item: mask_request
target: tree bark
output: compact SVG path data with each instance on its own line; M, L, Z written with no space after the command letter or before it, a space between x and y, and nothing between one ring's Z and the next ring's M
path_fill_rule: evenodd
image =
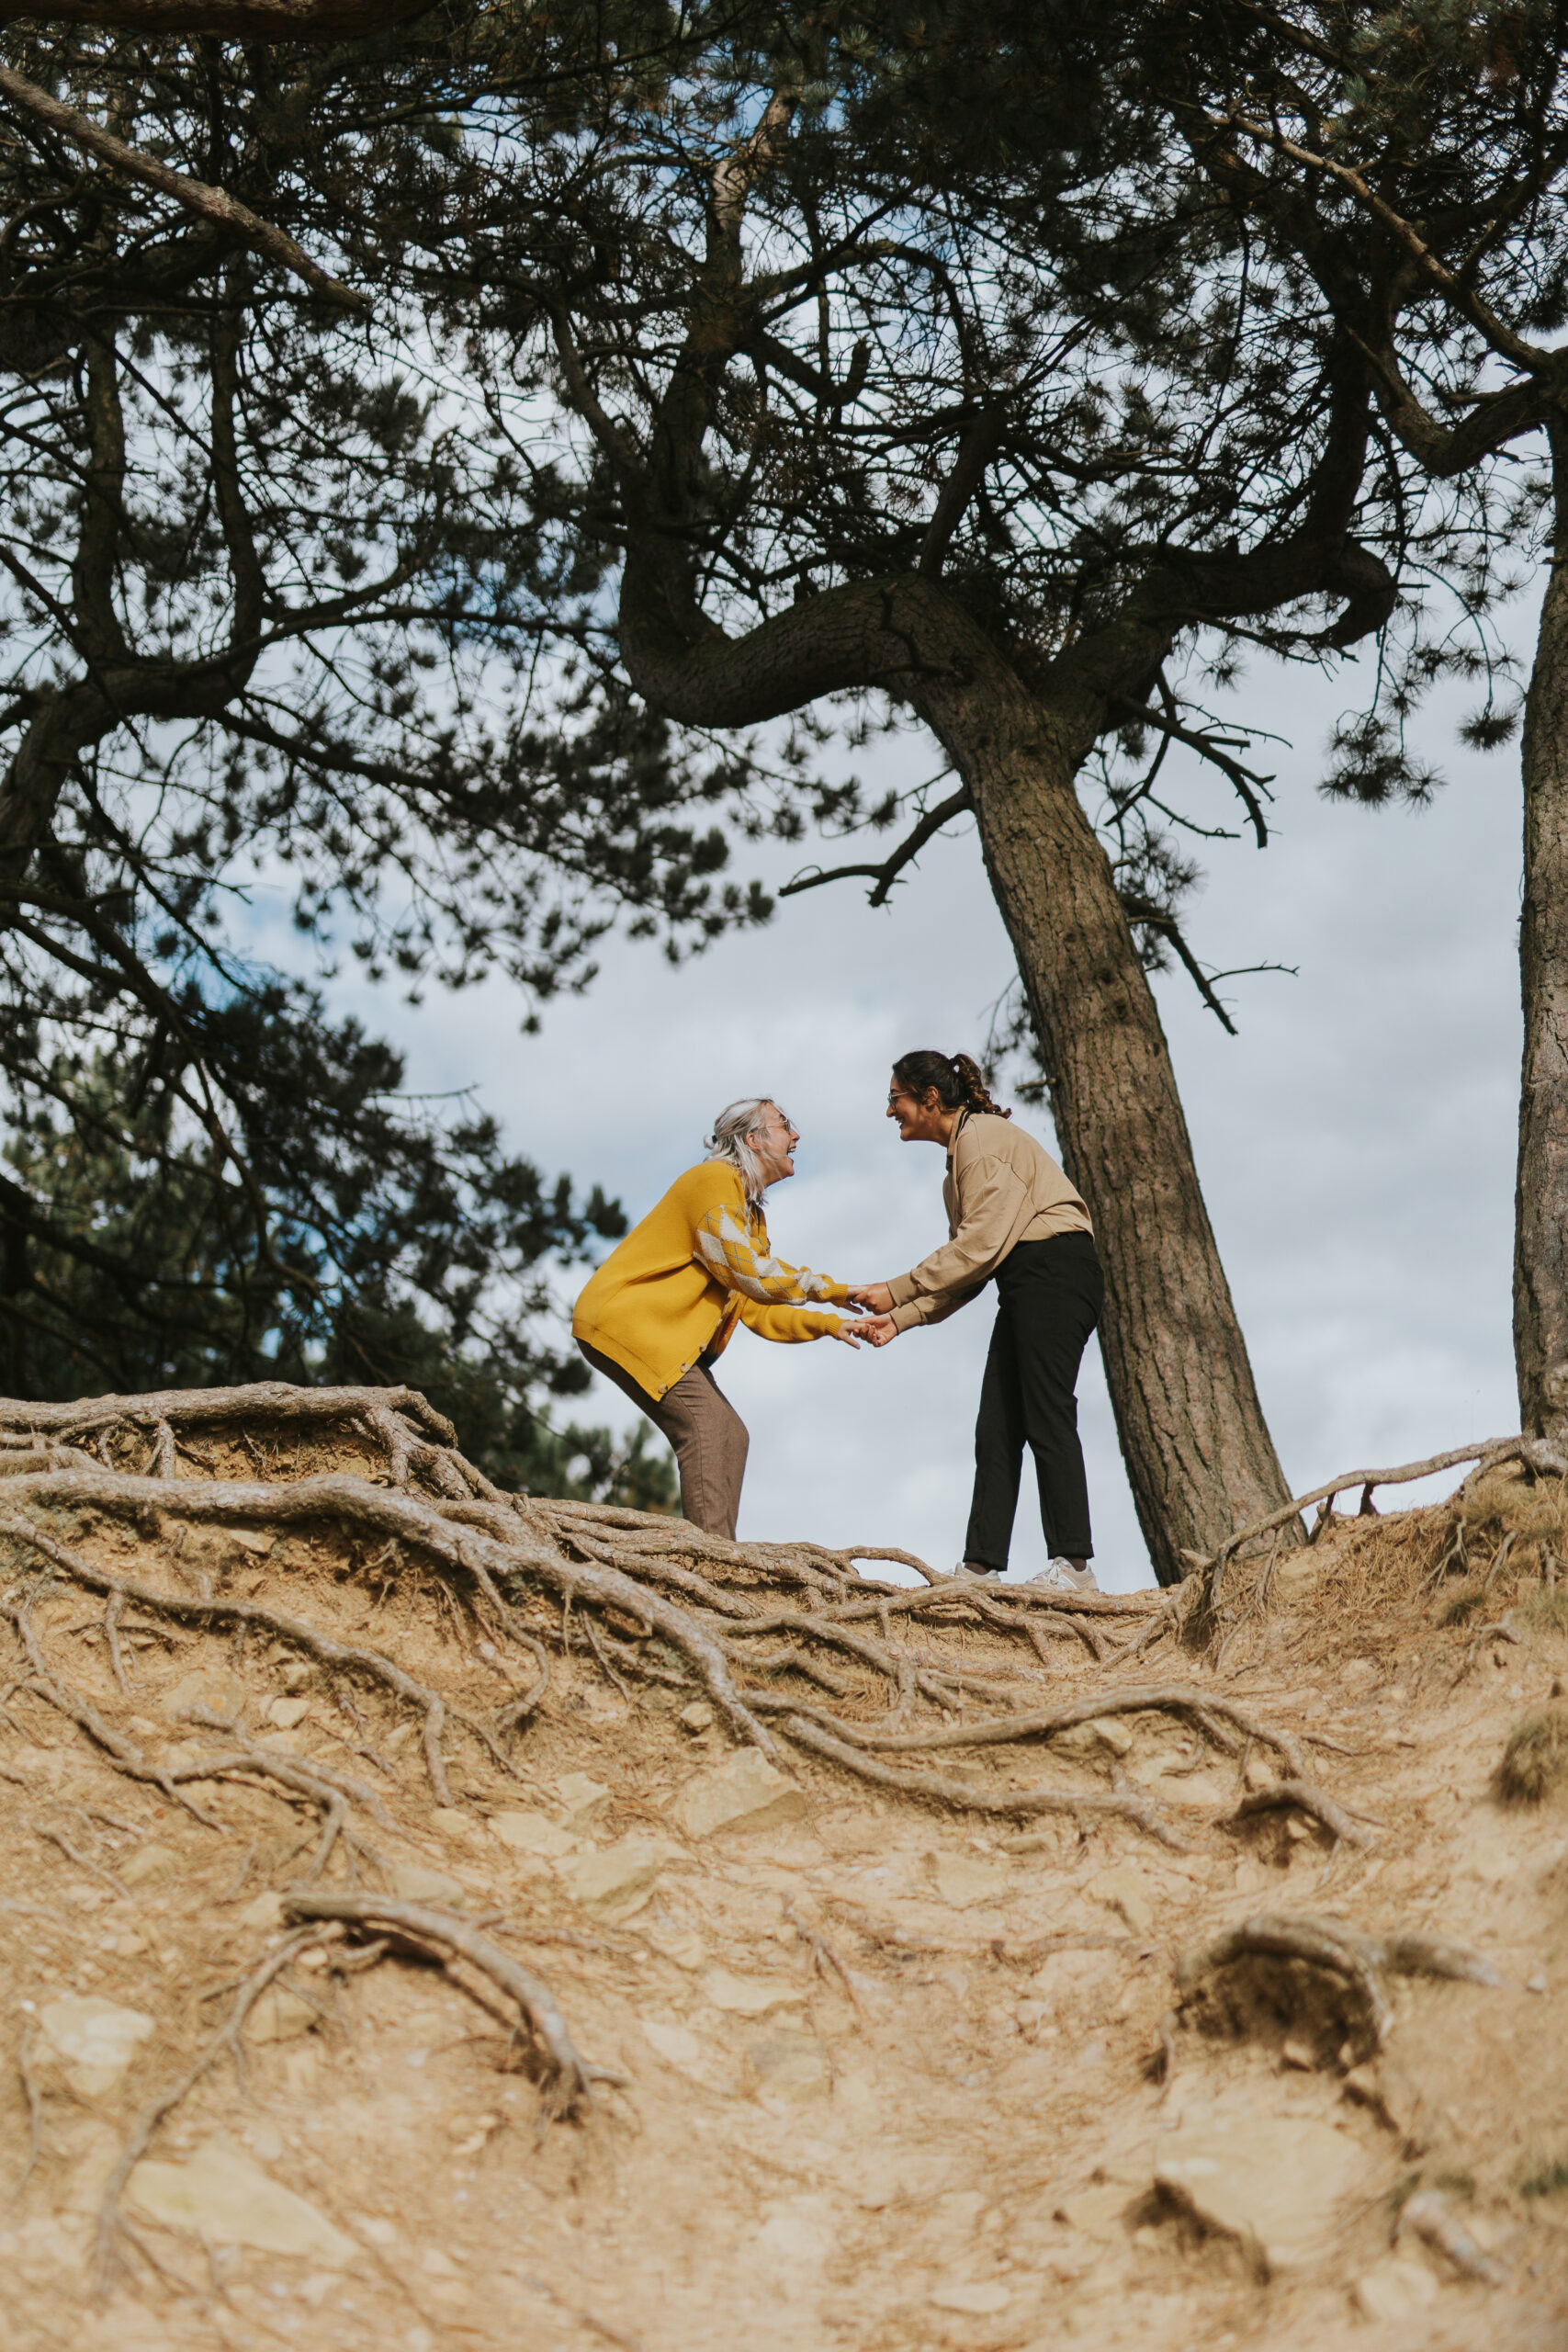
M1550 424L1554 487L1554 541L1523 729L1524 871L1520 948L1524 1033L1516 1206L1514 1301L1516 1362L1522 1429L1528 1433L1561 1432L1568 1422L1568 417L1558 410Z

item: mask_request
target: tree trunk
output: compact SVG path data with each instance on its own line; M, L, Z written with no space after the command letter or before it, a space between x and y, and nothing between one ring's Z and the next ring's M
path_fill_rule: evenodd
M1561 1431L1568 1421L1568 419L1558 413L1551 426L1555 500L1553 559L1542 610L1523 731L1524 875L1520 947L1524 1031L1516 1206L1514 1305L1516 1362L1522 1429L1529 1433Z
M1076 797L1080 731L1072 713L1052 714L999 663L968 688L918 691L913 698L939 734L972 792L987 872L1017 957L1049 1084L1065 1168L1089 1206L1108 1283L1100 1341L1118 1432L1141 1528L1159 1582L1170 1585L1187 1571L1186 1551L1211 1554L1239 1526L1280 1509L1291 1497L1270 1439L1205 1204L1159 1014L1115 888L1109 859Z

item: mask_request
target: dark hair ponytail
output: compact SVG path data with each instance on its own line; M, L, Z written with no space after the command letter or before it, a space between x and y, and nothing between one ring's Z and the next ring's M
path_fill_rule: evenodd
M964 1053L950 1057L934 1050L921 1049L901 1056L893 1066L893 1079L919 1101L934 1086L942 1108L965 1110L1010 1118L1011 1111L1004 1110L991 1097L978 1064Z

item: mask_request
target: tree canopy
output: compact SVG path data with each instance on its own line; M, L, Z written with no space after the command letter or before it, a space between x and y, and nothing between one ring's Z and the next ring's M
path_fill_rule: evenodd
M0 164L14 232L0 253L0 352L9 368L10 763L0 784L0 865L13 1017L0 1068L24 1100L68 1039L105 1037L118 1072L148 1072L126 1115L231 1170L263 1267L276 1210L247 1173L288 1079L253 1080L238 1036L300 1035L275 1068L348 1069L362 1041L322 1046L320 1003L258 968L255 908L286 895L299 931L413 987L502 968L536 998L590 978L593 938L618 911L678 954L767 905L721 875L734 838L874 822L902 837L861 866L883 896L940 825L971 816L1006 924L1067 1167L1090 1204L1111 1283L1103 1348L1135 1498L1161 1576L1284 1495L1210 1226L1145 967L1170 948L1225 1015L1180 922L1184 756L1223 775L1253 837L1267 839L1268 780L1209 704L1252 648L1325 664L1387 628L1419 567L1477 544L1469 476L1447 507L1416 498L1356 320L1323 299L1300 243L1267 236L1174 119L1159 43L1181 39L1181 11L1080 14L1060 6L756 8L434 12L367 43L312 52L63 32L20 42ZM825 733L916 724L936 741L909 786L870 810L820 756ZM1453 654L1413 628L1399 676L1406 697ZM1376 721L1343 746L1351 782L1385 758Z
M1378 461L1367 376L1353 345L1279 300L1278 271L1255 278L1229 203L1173 154L1166 113L1127 37L1052 6L987 12L894 6L688 19L679 72L582 81L574 105L491 84L466 105L463 138L439 155L406 154L406 263L437 336L461 338L471 384L512 435L537 501L600 557L615 594L614 665L650 712L729 738L825 710L862 726L898 714L930 729L950 777L873 812L910 831L874 868L884 890L938 824L970 813L1010 933L1067 1167L1090 1205L1111 1286L1102 1343L1124 1452L1150 1552L1166 1577L1236 1512L1269 1510L1284 1493L1210 1227L1142 956L1181 942L1173 897L1188 869L1160 813L1161 752L1177 745L1219 767L1260 840L1268 826L1263 782L1204 711L1204 689L1251 644L1325 661L1387 623L1410 530L1396 470ZM1098 777L1105 839L1090 829L1077 793Z

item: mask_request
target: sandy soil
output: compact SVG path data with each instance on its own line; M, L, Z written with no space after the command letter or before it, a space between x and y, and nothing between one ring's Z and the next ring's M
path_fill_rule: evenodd
M327 1932L249 2017L240 2067L220 2057L154 2131L126 2189L106 2281L94 2285L101 2198L129 2135L222 2021L236 1987L287 1932L279 1894L300 1882L320 1836L315 1810L243 1775L183 1784L209 1819L133 1777L43 1695L14 1623L0 1720L0 2310L12 2352L197 2352L197 2347L642 2346L643 2352L1002 2351L1084 2337L1107 2347L1560 2346L1568 2329L1568 1806L1505 1804L1495 1777L1511 1728L1560 1694L1568 1659L1540 1493L1497 1479L1472 1501L1462 1561L1449 1510L1339 1523L1312 1553L1285 1557L1218 1674L1195 1645L1111 1667L1068 1639L1032 1672L1042 1705L1154 1679L1225 1694L1294 1733L1370 1842L1359 1849L1286 1807L1235 1821L1235 1802L1277 1769L1251 1747L1229 1755L1168 1710L1103 1717L1054 1741L1036 1769L1085 1787L1152 1792L1174 1845L1121 1821L1001 1822L879 1790L808 1758L716 1827L737 1744L691 1690L610 1678L579 1636L503 1770L475 1741L450 1743L451 1805L434 1803L411 1721L289 1647L126 1608L116 1629L127 1687L116 1683L99 1602L43 1565L11 1529L4 1585L56 1679L157 1761L199 1757L227 1722L278 1757L356 1780L357 1853L340 1837L320 1883L389 1886L469 1919L549 1984L586 2058L622 2074L577 2120L547 2120L528 2052L468 1977ZM80 1556L114 1573L242 1594L380 1649L476 1713L497 1699L478 1628L441 1582L332 1527L199 1532L175 1558L157 1528L79 1508L40 1515ZM1392 2024L1370 2058L1329 1981L1298 1965L1254 1968L1182 2005L1176 1959L1259 1912L1458 1939L1494 1966L1495 1985L1388 1975ZM265 1463L274 1479L374 1463L343 1446ZM1480 1580L1509 1524L1517 1539L1489 1589Z

